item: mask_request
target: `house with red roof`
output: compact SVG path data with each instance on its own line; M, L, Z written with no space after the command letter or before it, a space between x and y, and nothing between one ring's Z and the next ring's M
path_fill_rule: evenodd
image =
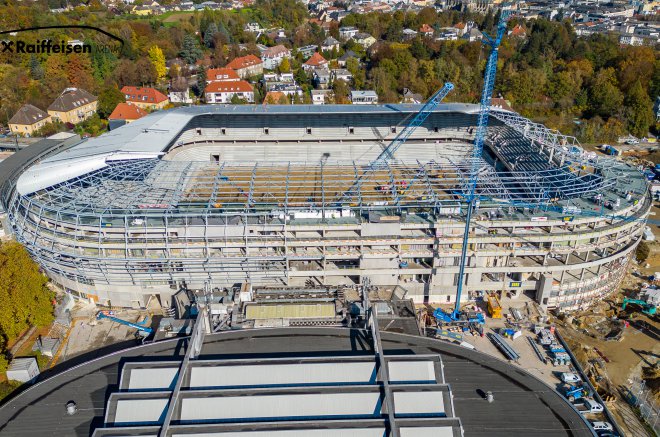
M328 62L320 53L316 52L303 64L303 69L307 72L311 72L316 69L328 69Z
M207 76L206 80L208 84L209 83L217 81L237 81L242 80L238 73L234 70L230 68L216 68L214 69L209 69L206 74Z
M205 90L206 103L213 104L218 104L231 103L232 98L236 97L248 103L254 103L254 91L251 85L246 81L240 80L238 81L215 81L208 84Z
M419 28L419 32L422 36L427 37L432 37L434 33L434 29L429 25L425 23Z
M508 32L508 35L513 37L520 38L526 38L527 34L526 35L526 30L521 24L517 24L512 30Z
M122 102L118 104L108 118L109 124L109 129L112 130L122 125L130 123L147 115L147 113L138 106Z
M156 89L148 87L124 86L121 90L125 97L127 103L137 106L144 110L154 110L163 109L169 102L168 97Z
M243 57L236 58L227 64L226 68L232 69L236 71L240 78L244 79L249 77L256 76L263 74L264 65L261 59L251 54Z

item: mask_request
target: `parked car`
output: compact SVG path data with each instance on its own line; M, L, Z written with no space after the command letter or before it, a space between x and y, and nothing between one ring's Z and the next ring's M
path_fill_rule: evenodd
M579 403L574 404L576 408L579 412L583 414L596 413L601 413L604 409L602 405L594 400L589 398L581 398Z
M580 376L574 373L566 372L565 372L561 374L561 378L562 382L567 383L576 383L581 381L581 380Z
M597 431L611 431L614 429L611 423L603 421L592 421L591 424L594 430Z

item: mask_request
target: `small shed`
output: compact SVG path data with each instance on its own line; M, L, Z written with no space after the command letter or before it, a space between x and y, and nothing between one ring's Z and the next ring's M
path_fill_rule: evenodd
M13 380L26 383L29 382L33 382L36 377L40 374L36 358L32 357L26 357L24 358L15 358L10 364L6 374L8 380Z

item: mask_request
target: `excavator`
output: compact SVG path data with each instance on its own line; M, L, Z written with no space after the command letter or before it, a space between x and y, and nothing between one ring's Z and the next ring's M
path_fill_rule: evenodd
M657 306L648 303L643 300L627 298L623 298L622 311L626 309L627 305L631 303L639 306L644 314L651 315L655 315L657 311Z

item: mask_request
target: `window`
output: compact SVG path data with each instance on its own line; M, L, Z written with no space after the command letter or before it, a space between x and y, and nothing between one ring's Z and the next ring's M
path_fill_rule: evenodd
M211 154L211 162L216 162L216 163L220 162L220 154Z
M266 127L263 129L263 133L266 135L270 134L269 133L269 129L270 128Z
M439 131L439 129L437 126L433 128L433 131L436 133L440 132Z
M355 133L354 128L355 127L349 127L348 130L349 134L353 134Z
M306 129L306 134L311 135L312 133L312 128L308 127Z
M202 135L202 130L201 128L197 128L196 131L198 135Z
M391 127L391 133L396 133L397 129L396 126L392 126L394 127Z
M224 128L221 129L221 134L224 135L226 135L226 129Z

